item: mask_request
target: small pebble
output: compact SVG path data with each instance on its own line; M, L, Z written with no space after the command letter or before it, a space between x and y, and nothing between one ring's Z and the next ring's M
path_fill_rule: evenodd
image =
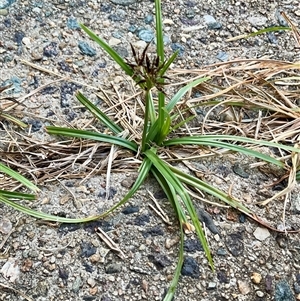
M264 297L264 293L262 291L258 291L257 290L256 295L260 298Z
M278 22L280 26L289 27L289 25L287 21L285 19L281 14L281 10L277 9L275 15L275 17Z
M57 44L56 42L52 42L50 43L44 47L43 52L44 56L49 57L54 57L58 55L59 53L58 49Z
M179 51L179 56L183 56L185 49L186 48L182 45L178 43L173 43L171 44L171 48L175 53L175 51Z
M73 283L72 287L72 291L75 293L78 293L80 289L80 288L82 285L83 284L81 279L78 275Z
M209 282L207 286L207 290L212 290L216 288L217 287L217 283L215 282Z
M5 218L1 218L0 221L0 232L3 234L8 234L12 229L12 224L9 219Z
M254 284L259 284L261 282L262 278L261 274L254 272L253 274L252 272L251 279Z
M89 259L91 262L92 263L96 263L100 261L101 257L100 255L96 253L97 254L93 254L93 255L89 257Z
M93 278L88 278L87 280L87 284L91 287L93 288L94 286L95 288L96 282Z
M138 36L140 39L148 43L152 41L154 38L154 34L152 30L144 29L143 29L139 31Z
M79 41L78 44L78 46L81 52L86 55L91 56L95 56L96 54L96 50L93 48L87 43L83 41Z
M226 256L227 255L227 251L225 249L221 248L220 247L217 251L217 255L222 256Z
M229 57L229 55L225 52L222 51L218 53L216 57L221 61L224 62L228 61Z
M111 37L108 42L109 45L111 46L115 46L121 43L121 40L117 38L113 37Z
M69 19L68 17L67 24L68 28L74 30L80 29L79 23L78 22L76 18L72 17L70 17Z
M107 265L105 269L106 273L109 274L120 273L122 270L122 264L113 263L108 265Z
M216 20L213 16L209 15L204 15L203 17L205 22L207 25L209 29L220 29L222 28L222 24L221 23L216 21Z
M270 233L267 228L265 228L257 227L253 234L256 239L260 241L264 241L266 239L270 236Z
M127 207L122 210L122 213L126 215L138 212L139 211L139 207L137 206L129 206Z
M7 16L9 13L10 12L6 9L0 9L0 15L5 16Z
M248 22L253 26L256 27L260 27L265 26L267 22L267 18L262 16L253 16L248 18Z
M242 295L244 295L248 294L251 290L249 284L245 281L238 280L237 282L238 284L238 288Z
M242 255L244 251L244 248L243 237L242 233L237 232L237 233L230 233L226 239L225 243L229 251L232 255L236 257Z

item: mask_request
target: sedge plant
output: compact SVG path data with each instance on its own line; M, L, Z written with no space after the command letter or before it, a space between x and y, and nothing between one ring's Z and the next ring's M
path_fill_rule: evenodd
M176 58L177 51L166 60L164 50L161 0L155 0L156 32L156 56L150 57L147 53L147 48L140 54L132 47L134 62L128 63L112 48L92 31L84 25L80 25L90 38L100 45L100 46L143 91L144 101L145 106L140 141L135 141L121 136L126 129L112 119L80 92L76 94L78 101L95 117L108 128L110 134L70 128L51 126L46 127L48 133L63 136L99 141L125 148L136 154L141 160L138 176L134 184L122 200L107 211L100 215L91 217L74 219L54 216L36 211L14 202L6 203L35 217L67 223L75 223L84 222L105 217L129 200L137 191L150 174L154 177L165 193L174 211L178 221L180 233L179 259L172 282L166 295L164 301L172 300L179 279L184 257L184 251L183 246L185 229L194 229L203 247L210 266L214 271L213 259L200 222L193 204L189 188L195 188L211 195L231 206L249 215L251 211L226 193L194 176L190 175L167 162L161 154L173 148L183 147L186 145L222 148L252 156L267 162L283 167L285 163L247 147L242 147L242 143L274 147L291 151L300 152L297 148L267 141L260 141L244 137L225 135L176 136L176 130L189 119L178 122L178 113L177 106L185 94L194 87L210 79L205 77L193 81L182 87L172 97L167 98L164 91L167 71Z

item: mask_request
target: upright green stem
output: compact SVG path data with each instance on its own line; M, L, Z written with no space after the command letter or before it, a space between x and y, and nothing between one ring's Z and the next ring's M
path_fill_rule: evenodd
M158 55L160 59L160 63L163 63L164 61L164 45L163 38L162 19L161 0L155 0L155 8L156 26L156 31L157 49L157 55Z
M144 92L146 93L145 98L146 101L145 106L144 123L143 131L142 135L141 152L144 152L146 149L146 141L148 130L149 115L149 111L151 103L150 104L151 100L150 90L148 89Z
M163 32L162 15L161 4L161 0L155 0L155 6L156 26L156 34L157 44L156 42L157 48L157 54L159 58L160 64L163 64L164 60L164 49ZM158 92L158 119L159 129L162 129L165 117L165 110L164 112L165 105L165 96L162 92ZM159 137L160 136L162 134L158 133Z

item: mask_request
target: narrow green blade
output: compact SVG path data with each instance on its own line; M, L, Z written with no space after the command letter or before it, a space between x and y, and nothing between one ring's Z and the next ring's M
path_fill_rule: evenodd
M183 211L177 198L176 191L172 188L174 187L167 185L170 190L171 194L172 202L174 202L176 208L175 211L176 211L178 216L183 216L179 218L180 230L180 244L178 260L176 269L171 283L166 295L165 296L163 301L172 301L179 281L183 264L184 260L184 238L183 225L183 221L186 221L186 217Z
M227 194L211 185L202 181L199 179L181 171L174 167L170 167L172 171L173 172L174 172L180 181L186 184L191 187L195 187L202 191L203 191L221 200L225 203L229 205L233 208L238 209L243 212L246 213L252 213L249 209L239 202L238 202L232 198Z
M151 125L155 123L156 119L156 113L154 105L153 96L151 91L150 89L149 93L146 94L146 97L150 98L148 99L147 99L149 107L149 113L150 123Z
M53 215L37 211L29 208L18 203L12 201L0 194L0 202L1 202L25 214L27 214L36 218L51 221L65 223L81 223L91 221L98 219L99 219L99 216L96 216L84 218L66 218Z
M138 176L132 187L128 192L124 198L114 206L110 209L104 213L99 216L99 217L103 218L105 217L122 205L128 201L140 187L142 185L149 173L152 165L152 162L147 158L145 158L142 163L140 167Z
M198 79L188 84L182 88L177 92L166 106L167 111L170 112L174 107L182 98L189 90L203 82L208 80L211 78L207 77L203 77L203 78Z
M150 149L145 152L145 154L152 162L155 167L159 172L164 177L170 188L172 187L182 200L184 203L195 227L196 232L205 252L207 258L212 269L214 269L212 257L206 240L204 232L201 226L195 209L192 203L189 195L177 176L173 173L169 166L163 161Z
M22 193L18 192L13 192L4 190L0 190L0 195L1 195L6 198L13 199L18 199L31 200L35 200L36 198L36 196L31 194Z
M163 61L164 63L164 48L163 33L162 14L161 5L161 1L159 0L155 0L155 12L156 28L157 54L160 59L161 64Z
M166 109L164 110L165 114L165 119L161 127L160 128L159 134L157 138L153 141L157 143L157 145L161 145L165 138L169 133L171 129L171 119L170 115L167 111Z
M225 135L205 135L201 136L184 137L172 139L163 142L164 146L179 145L205 145L224 148L234 151L246 154L263 160L264 161L283 167L284 163L269 156L245 147L240 146L228 143L222 141L232 141L248 143L259 145L268 146L282 149L291 151L300 152L299 148L292 147L277 143L271 142L252 139L244 137Z
M249 34L244 34L227 39L227 41L234 41L240 39L246 39L250 37L256 36L261 34L271 32L285 30L291 30L293 29L289 27L279 26L275 26L271 27L265 28Z
M135 73L134 72L131 67L128 66L128 65L120 55L103 40L99 37L91 30L84 25L82 24L80 24L80 26L90 37L93 40L101 46L111 57L125 72L127 75L131 76Z
M47 126L46 129L48 133L52 134L65 136L79 138L83 139L87 139L104 142L121 146L131 150L135 152L138 150L136 143L120 137L110 136L110 135L93 132L89 131L72 129L68 128L51 126Z
M166 62L159 72L160 76L163 76L169 68L170 66L174 61L178 55L179 51L178 49L177 51L172 54L172 55Z
M167 182L160 172L153 166L151 169L151 173L153 174L160 186L163 190L165 193L175 212L179 221L184 217L184 212L183 212L181 207L178 208L180 210L177 210L177 205L176 207L175 201L176 201L173 197L171 190L171 188L169 187ZM180 211L182 212L179 212Z
M23 176L17 172L8 167L1 163L0 164L0 171L1 171L6 174L18 181L25 186L35 192L38 192L39 190L40 189L31 182Z
M104 113L91 102L80 92L78 91L76 94L77 99L83 104L85 108L89 110L96 118L106 126L113 132L116 134L118 134L122 132L124 130L121 128L111 120L109 119L105 113Z
M23 128L27 128L29 126L23 122L17 118L16 118L13 116L3 112L0 112L0 116L8 120L9 120L19 126Z

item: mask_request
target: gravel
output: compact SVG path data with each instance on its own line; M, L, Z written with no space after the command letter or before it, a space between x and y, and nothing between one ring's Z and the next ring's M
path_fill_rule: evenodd
M34 300L97 300L106 301L129 300L161 300L172 280L178 258L178 223L165 196L153 180L149 179L143 188L121 210L101 221L80 225L56 225L40 222L0 204L0 300L24 300L21 293ZM75 90L80 89L93 101L105 107L105 101L95 96L91 87L114 87L126 92L126 81L119 69L102 50L79 29L78 24L84 23L114 47L124 57L131 59L130 42L141 51L147 42L152 41L154 34L153 1L121 0L75 1L0 1L0 85L13 84L9 95L16 97L27 94L37 88L42 90L25 100L26 107L16 111L31 127L31 136L46 142L50 139L44 131L45 117L58 124L69 124L82 127L92 117L80 107L74 96ZM210 270L202 248L193 233L186 235L184 264L175 298L180 301L241 300L265 300L286 301L300 300L300 251L299 234L280 235L260 227L243 215L196 201L200 219L206 223L205 229L215 262L215 273ZM290 32L285 31L229 42L228 38L276 25L287 26L280 13L282 9L296 23L300 24L299 1L273 1L251 0L242 2L237 0L177 1L167 0L162 2L167 55L179 49L179 57L173 66L190 69L231 59L267 57L291 61L300 61L300 52ZM120 201L135 180L136 173L112 173L110 191L106 196L106 175L96 175L82 183L78 178L40 183L41 193L32 207L45 212L72 217L98 214ZM267 185L274 181L273 172L262 173L258 168L247 168L254 160L242 156L231 155L195 161L195 168L205 170L205 179L246 202L247 207L258 209L254 202L265 199L274 192ZM282 222L282 202L274 201L265 208L259 208L259 214L276 226ZM299 229L299 188L297 184L292 196L293 210L287 212L288 223ZM146 189L151 190L172 223L167 225L149 205L150 199ZM110 248L94 231L99 226L113 241L125 256ZM39 66L39 70L22 63L23 59ZM74 162L74 172L83 168ZM70 77L77 83L69 82ZM150 53L155 48L152 43Z

